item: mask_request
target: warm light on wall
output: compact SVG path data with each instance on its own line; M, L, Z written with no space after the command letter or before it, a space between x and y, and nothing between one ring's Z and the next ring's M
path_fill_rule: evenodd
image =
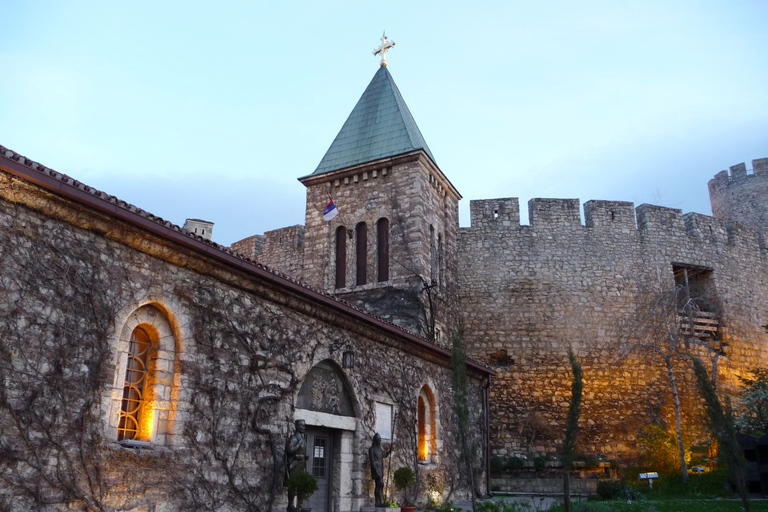
M151 442L153 436L155 425L156 411L154 402L150 401L144 401L140 419L141 421L138 438L139 440Z
M418 398L418 408L417 412L418 424L418 456L420 461L427 461L429 456L429 446L426 421L426 406L424 398L420 396Z

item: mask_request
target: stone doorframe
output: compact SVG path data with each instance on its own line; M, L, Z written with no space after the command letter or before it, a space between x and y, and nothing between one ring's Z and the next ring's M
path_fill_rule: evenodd
M294 412L294 418L305 420L307 427L318 427L332 429L338 432L338 457L334 458L333 478L332 489L338 498L338 511L347 512L353 510L358 510L363 503L360 497L362 493L361 485L362 477L359 468L354 468L354 454L355 434L359 425L359 419L354 417L342 416L304 409L296 408Z

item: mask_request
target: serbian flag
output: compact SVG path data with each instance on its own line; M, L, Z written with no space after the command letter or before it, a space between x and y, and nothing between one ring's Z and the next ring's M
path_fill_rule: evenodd
M323 215L324 220L329 221L336 217L338 215L338 211L333 201L329 195L329 202L324 210Z

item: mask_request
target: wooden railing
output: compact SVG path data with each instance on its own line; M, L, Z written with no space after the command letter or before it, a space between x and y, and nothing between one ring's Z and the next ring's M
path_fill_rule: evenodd
M681 310L678 313L682 334L702 338L716 338L720 322L717 314L712 312L707 312L695 310L690 311Z

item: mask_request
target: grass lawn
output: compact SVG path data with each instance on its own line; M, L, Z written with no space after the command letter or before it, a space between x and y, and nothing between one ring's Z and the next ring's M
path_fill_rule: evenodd
M744 511L740 500L709 500L665 499L663 500L646 500L629 503L617 500L611 501L600 501L572 503L572 512L697 512L731 512ZM750 512L768 512L768 500L750 501ZM562 506L550 509L550 512L558 512L564 510Z

